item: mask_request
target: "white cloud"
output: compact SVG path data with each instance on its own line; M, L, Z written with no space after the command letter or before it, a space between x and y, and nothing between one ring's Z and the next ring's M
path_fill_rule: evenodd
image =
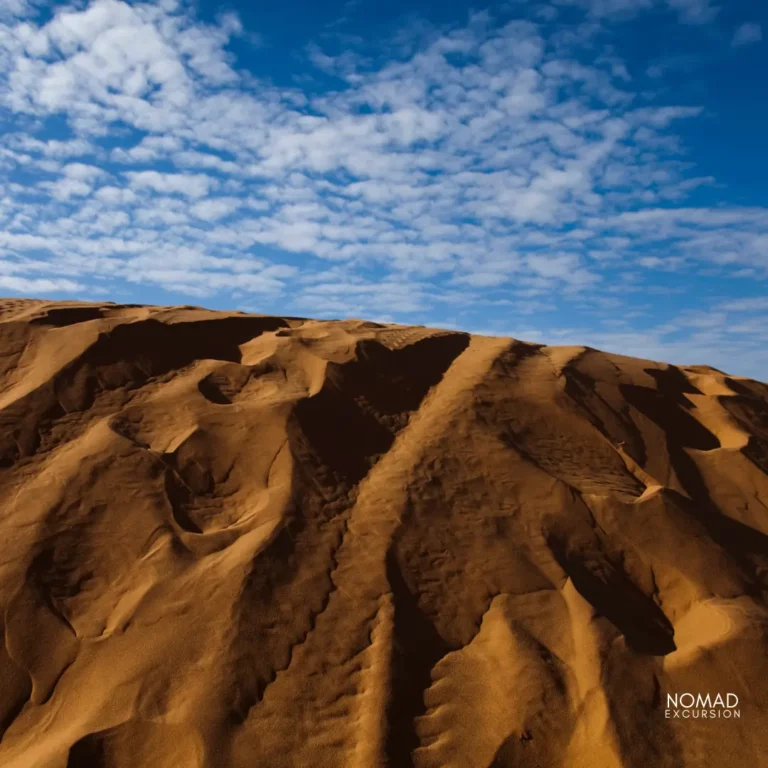
M670 322L653 324L637 329L631 328L625 311L618 312L613 310L604 324L604 330L583 326L547 329L525 326L507 330L503 328L494 331L492 335L505 335L546 344L588 346L614 353L682 365L709 365L734 374L734 364L738 361L738 374L764 379L768 366L768 351L756 338L762 327L759 321L736 323L722 313L681 313L672 317ZM767 316L761 319L763 323L768 320Z
M666 0L670 8L676 10L680 15L681 21L691 24L704 24L713 21L719 12L719 8L711 5L710 0Z
M208 152L190 151L184 151L176 152L172 157L173 161L178 167L185 168L201 168L213 170L225 174L239 175L243 173L241 166L234 162L225 160L219 156Z
M180 138L172 136L157 136L151 135L146 137L138 144L127 149L119 147L112 151L111 158L114 162L123 163L146 163L167 157L168 153L180 150L183 144Z
M737 28L732 39L732 46L739 47L760 42L762 39L762 28L760 24L756 23L744 23Z
M0 289L27 295L38 295L52 293L60 293L87 292L86 286L67 279L33 279L4 275L0 275Z
M191 212L196 217L208 221L214 221L230 215L236 211L241 205L241 201L237 198L228 197L226 198L211 198L202 200L191 207Z
M618 15L633 15L639 11L648 9L653 6L653 0L555 0L556 4L565 5L572 5L577 4L588 8L591 13L598 17L604 17Z
M362 57L349 45L340 58L313 47L310 54L317 65L341 78L339 90L278 86L237 70L227 47L232 36L246 34L232 15L213 25L198 22L187 5L96 0L87 5L54 8L49 20L14 22L0 29L0 105L11 118L0 144L0 172L9 174L0 202L0 246L15 278L150 285L195 296L258 293L261 302L280 297L279 311L412 317L441 311L470 312L479 307L544 308L572 301L596 283L608 298L640 295L658 275L696 271L759 279L768 273L768 211L763 208L687 206L688 195L716 182L688 164L677 130L678 121L700 119L703 108L650 97L614 50L599 49L602 25L651 8L668 10L667 22L702 23L714 17L716 6L701 0L561 0L589 11L582 25L547 37L545 28L521 20L499 27L489 14L476 14L464 29L426 29L400 37L387 58ZM43 129L48 121L58 124L55 139Z
M69 163L61 169L65 177L81 181L90 181L106 175L103 169L92 165L81 163Z
M130 189L112 186L103 186L94 193L94 199L105 204L110 204L121 205L134 203L137 199L136 194Z
M4 0L0 6L0 20L17 20L32 14L36 11L35 5L29 0Z
M591 14L599 18L610 17L631 18L639 12L650 9L657 5L662 5L677 13L681 21L688 24L701 24L711 22L717 15L719 9L711 4L710 0L553 0L558 5L580 5L588 9Z
M203 174L165 173L154 171L126 172L131 187L135 189L149 188L160 194L178 194L193 198L204 197L214 185L214 180Z
M64 158L92 155L97 152L96 146L90 142L82 139L60 140L50 139L45 142L27 135L15 135L12 140L12 145L28 152L39 153L47 157Z
M754 298L743 298L731 300L718 305L720 309L730 312L768 312L768 297L756 297Z
M92 186L87 182L74 178L67 178L52 182L42 182L37 186L48 190L53 197L60 201L66 201L73 197L84 197L90 194L92 190Z

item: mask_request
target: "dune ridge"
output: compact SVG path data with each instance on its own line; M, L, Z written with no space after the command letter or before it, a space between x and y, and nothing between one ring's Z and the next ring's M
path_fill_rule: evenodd
M201 308L6 300L0 302L0 707L0 765L10 768L232 767L461 768L768 765L768 385L702 366L683 368L576 347L555 347L426 328L207 311ZM739 719L667 718L667 693L737 694Z

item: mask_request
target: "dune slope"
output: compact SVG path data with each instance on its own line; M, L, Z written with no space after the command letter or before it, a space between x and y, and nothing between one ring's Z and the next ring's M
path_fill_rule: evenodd
M283 768L509 768L523 766L761 766L768 762L768 386L703 367L681 368L580 348L546 347L513 340L349 320L329 322L174 308L5 300L0 307L0 765L8 768ZM738 695L740 718L668 718L668 695L688 693Z

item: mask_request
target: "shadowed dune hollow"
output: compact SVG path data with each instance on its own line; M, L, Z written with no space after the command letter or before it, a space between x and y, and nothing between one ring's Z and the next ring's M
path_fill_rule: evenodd
M574 347L552 347L422 328L212 312L196 308L5 300L0 306L0 765L6 768L472 768L768 765L768 386L702 366L682 368ZM685 692L738 695L740 718L667 718L667 695Z

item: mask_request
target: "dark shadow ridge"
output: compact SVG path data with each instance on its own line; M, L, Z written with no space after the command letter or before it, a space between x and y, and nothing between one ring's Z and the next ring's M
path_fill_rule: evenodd
M764 441L754 437L750 436L747 446L742 449L742 453L762 471L768 474L768 441Z
M29 320L31 325L52 325L56 327L63 327L79 323L102 318L104 309L103 307L86 306L82 307L69 307L49 309L43 316Z
M241 359L239 346L264 333L286 327L287 323L282 318L245 316L177 323L165 323L151 319L119 325L110 332L102 335L83 357L83 362L98 366L109 366L117 364L128 364L147 376L160 375L185 366L196 360L211 359L240 363Z
M164 484L165 492L170 505L173 517L179 527L190 533L199 534L203 533L202 529L191 517L188 512L191 503L194 498L194 494L191 490L181 479L173 467L169 465L165 469Z
M158 765L168 766L173 765L182 768L197 768L201 765L200 758L192 756L197 750L189 748L195 739L193 728L183 725L155 722L148 720L130 720L118 725L83 736L70 747L66 768L111 768L116 765L123 766L133 764L140 768Z
M346 528L343 515L349 505L349 499L343 494L331 500L331 488L324 487L318 469L301 457L294 462L291 479L292 499L285 513L285 523L277 534L255 554L239 596L237 622L227 652L232 675L228 692L228 722L238 727L246 721L251 710L261 702L267 688L275 679L279 671L288 667L296 646L304 642L326 605L334 588L331 576ZM307 584L324 586L308 597Z
M759 586L765 579L760 579L752 561L757 558L764 566L768 566L768 536L760 531L725 515L704 496L705 490L703 481L696 467L692 465L686 475L686 489L694 495L692 500L671 489L665 490L682 510L703 524L713 540L731 555L750 575L755 583L755 589L759 592Z
M657 656L666 655L676 650L674 639L674 628L661 609L622 573L606 561L600 563L599 573L574 553L568 553L564 542L549 540L549 545L557 561L571 579L576 589L597 611L611 622L624 636L629 647L639 653Z
M386 558L386 573L394 601L394 651L391 701L387 715L389 725L386 746L388 765L399 768L413 768L413 751L418 748L420 742L414 724L415 719L426 712L424 697L425 691L431 684L431 673L436 664L452 649L439 634L434 626L418 606L418 596L411 592L406 582L396 553L390 549Z
M439 383L448 367L468 345L470 337L462 333L427 338L401 350L393 351L376 341L361 341L357 347L358 358L344 364L329 364L326 380L319 393L298 403L294 409L293 423L298 428L297 443L303 437L319 462L336 475L337 480L355 486L366 475L377 458L389 450L398 431L405 426L411 413L417 410L430 388Z
M720 403L745 431L751 434L756 435L764 439L768 439L768 403L758 397L743 395L736 395L732 396L723 396L718 399Z
M659 426L665 432L670 450L679 453L681 448L686 447L704 451L714 450L721 447L719 439L686 411L694 406L679 391L671 393L666 386L664 392L635 385L620 385L620 390L625 399L634 407Z
M316 525L303 514L303 509L298 507L280 531L254 559L242 589L236 628L228 650L233 676L228 693L228 722L235 726L243 725L252 709L261 702L267 687L275 680L278 671L287 667L290 661L293 645L290 639L290 617L284 618L279 608L281 601L280 591L291 584L300 572L303 555L302 539L307 536L314 539ZM301 610L302 605L291 606L291 602L299 597L288 592L284 597L285 605ZM277 648L273 648L275 636L284 638ZM281 619L268 618L271 613Z
M320 393L297 402L287 425L289 445L295 459L292 480L294 494L289 524L255 558L240 600L241 614L231 650L236 677L231 690L230 723L242 725L281 669L288 667L294 647L304 641L327 604L334 585L330 576L336 566L336 554L342 543L345 529L344 516L354 499L355 487L392 443L396 432L381 422L371 402L397 416L404 412L404 424L410 409L417 408L431 386L437 384L452 361L469 344L469 336L458 334L412 345L420 354L407 349L392 351L378 343L364 343L357 350L361 358L342 365L332 365ZM397 676L398 690L403 692L393 715L396 735L389 739L391 749L397 756L391 766L408 766L416 738L412 719L423 710L423 691L429 683L430 669L446 650L421 652L423 628L432 626L422 617L402 578L390 561L387 569L394 586L398 646L409 659ZM306 590L294 586L297 579L327 582L327 589L317 593L314 605L307 605ZM279 632L286 640L281 647L264 652ZM433 628L431 643L438 642ZM415 668L416 686L411 688Z
M228 405L232 404L232 400L223 393L221 388L216 380L210 375L203 378L198 385L198 390L206 399L215 404Z
M735 393L748 397L760 399L764 401L768 400L768 384L754 380L743 380L739 381L729 377L725 377L725 384Z
M109 734L108 730L100 733L90 734L78 740L70 749L68 758L66 768L108 768L105 745L105 741Z
M238 400L244 388L253 380L273 374L278 374L281 381L285 380L286 375L284 370L268 359L267 361L251 366L227 363L205 376L198 384L198 389L203 396L211 402L222 405L229 405Z
M167 324L153 319L124 323L101 335L83 354L58 373L53 381L56 398L66 412L84 411L90 408L101 392L122 389L129 391L143 386L148 380L185 367L198 360L211 359L240 363L241 357L239 346L266 332L286 326L286 322L281 318L245 316Z
M690 408L691 406L690 402L685 398L685 394L692 394L699 395L703 394L698 388L693 385L679 368L670 365L663 369L651 368L644 369L644 371L656 381L657 387L657 392L664 397L677 401L680 405Z
M67 601L78 596L93 576L93 571L82 566L84 546L80 542L85 536L85 527L81 525L62 532L34 557L27 571L27 578L35 587L40 597L52 613L75 634L71 626L66 608ZM102 514L105 506L99 505L92 510L94 515Z
M749 436L748 444L742 449L742 453L748 458L762 471L768 473L768 403L744 387L738 385L742 393L732 396L723 396L718 400L736 422ZM729 382L729 386L733 388L734 383Z
M380 419L380 411L404 417L402 422L393 422L393 427L406 423L410 410L417 409L429 389L440 381L446 369L469 343L468 335L453 334L419 342L403 350L393 351L376 342L365 342L358 346L359 359L340 365L331 364L321 392L297 402L287 424L289 445L295 459L292 480L294 492L290 521L255 559L241 595L238 628L230 650L237 676L231 690L230 723L243 724L252 708L258 705L279 670L286 669L296 645L302 643L327 605L334 587L331 577L346 528L344 516L354 500L355 487L392 443L396 432ZM394 734L389 740L393 766L409 766L416 738L412 719L423 711L423 691L429 683L430 669L445 652L434 629L426 644L438 647L423 652L423 632L432 626L421 615L399 571L390 559L388 566L395 596L397 651L397 691L401 692L392 714ZM306 590L295 586L296 579L327 582L308 605ZM278 633L286 639L283 646L265 652Z
M759 573L762 567L768 566L768 537L763 533L724 514L712 503L706 483L695 462L684 448L711 450L720 446L719 440L672 401L687 402L684 393L695 389L689 383L686 390L674 374L665 378L667 371L656 371L654 377L659 381L664 381L663 394L643 387L623 386L622 391L629 402L665 431L671 464L679 481L689 498L673 491L668 491L681 508L704 525L714 541L735 558L750 576L757 592L764 580ZM729 386L748 394L720 398L720 402L749 433L761 432L768 418L765 405L750 389L728 379ZM759 467L767 460L765 445L753 435L743 452Z
M389 415L412 411L418 408L428 391L439 382L451 364L469 346L470 338L468 334L455 333L429 336L400 349L391 350L376 340L361 340L357 346L357 359L342 367L339 384L352 396L362 396L379 415Z
M0 616L0 678L3 682L3 687L0 693L0 742L5 732L21 712L30 698L32 690L31 676L9 656L3 640L5 633L2 616Z
M338 479L352 485L357 484L368 472L375 458L389 450L395 436L342 391L326 383L317 395L299 402L295 407L294 415L299 431L308 442L312 452L316 453L321 464L337 475Z

